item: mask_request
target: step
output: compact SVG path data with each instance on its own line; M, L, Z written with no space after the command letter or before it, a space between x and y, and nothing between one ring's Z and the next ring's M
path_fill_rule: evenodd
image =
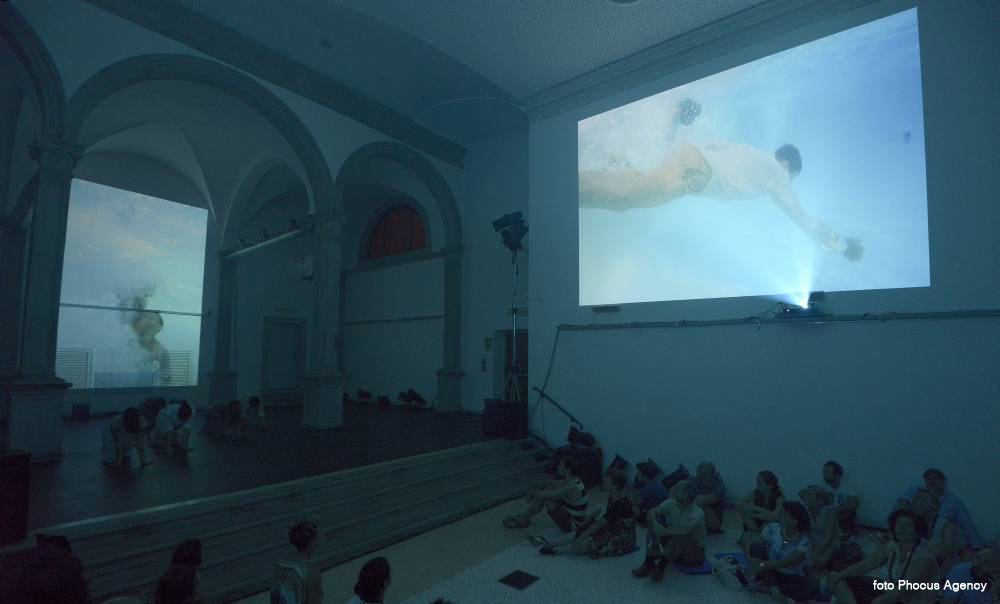
M450 493L476 483L473 479L483 474L510 476L538 469L538 463L529 457L501 463L491 468L479 468L447 473L424 484L403 484L378 492L366 493L348 501L321 502L318 509L303 510L298 509L288 512L280 519L264 518L257 524L266 526L265 530L246 531L236 527L230 527L230 531L220 539L207 539L202 535L205 560L211 559L216 563L224 563L273 546L286 547L288 526L297 518L309 515L318 515L324 529L324 534L334 534L329 539L344 538L339 532L366 519L396 513L422 500L414 500L413 496L419 492ZM140 579L159 572L166 566L172 549L178 540L171 540L147 552L119 552L100 561L81 556L87 568L87 575L93 586L98 587L106 581L122 582L122 576L132 576ZM345 523L337 520L349 517L351 510L367 510L360 520L352 519ZM376 505L357 505L369 501ZM401 506L395 502L405 501Z
M519 448L524 441L493 440L359 467L332 473L268 485L218 496L163 505L136 511L82 520L41 528L37 532L64 535L72 542L96 533L106 533L110 529L124 530L187 518L195 508L200 514L212 510L228 510L235 506L245 505L248 496L257 501L280 499L311 492L330 484L338 484L346 481L369 480L383 474L406 468L416 468L434 464L446 459L458 459L468 456L474 456L492 451Z
M211 521L189 518L181 530L174 526L166 527L170 534L146 528L141 535L132 530L130 534L112 533L108 535L97 535L81 543L73 542L73 548L81 557L85 556L91 565L98 565L121 557L121 543L126 540L130 545L129 550L137 555L171 549L178 542L191 535L198 535L207 546L213 537L238 531L254 530L275 523L287 525L279 531L286 531L289 524L299 517L313 514L336 503L349 503L356 502L360 505L374 496L390 496L395 491L416 487L429 480L445 477L452 474L473 472L533 458L536 451L513 450L499 452L481 459L472 459L469 463L449 464L447 473L438 467L423 468L417 476L406 475L406 482L387 482L385 488L366 481L364 493L347 498L338 492L325 492L305 493L294 501L285 501L278 507L257 508L253 503L246 504L239 512L223 518L212 517Z

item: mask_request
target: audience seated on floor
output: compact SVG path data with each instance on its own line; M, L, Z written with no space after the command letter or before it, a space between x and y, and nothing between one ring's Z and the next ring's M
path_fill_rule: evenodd
M714 462L704 461L697 465L696 473L693 479L698 492L695 502L703 511L705 515L707 529L709 534L721 533L726 489L721 476L717 471Z
M756 488L742 499L735 502L734 507L741 514L744 532L740 539L740 546L746 546L757 535L766 524L776 522L778 518L778 511L785 500L783 491L779 485L777 476L772 471L764 470L757 474Z
M323 595L321 570L311 561L321 542L318 520L312 519L303 519L294 523L288 532L289 540L293 547L293 552L287 557L283 558L276 563L270 594L272 604L322 604Z
M145 424L140 411L134 407L129 407L121 414L114 416L102 432L101 460L106 464L114 466L120 466L129 462L131 451L136 450L140 463L140 468L147 466L152 462L147 461L145 447Z
M232 400L227 403L215 403L206 410L205 423L201 430L200 434L209 438L239 438L246 434L248 427L248 421L243 415L241 402L237 400Z
M697 488L692 480L681 480L671 490L671 497L655 508L649 511L645 556L643 564L631 572L636 577L650 576L653 581L659 581L663 578L667 565L675 561L688 566L699 566L704 563L707 532L704 513L694 502L697 495Z
M1000 600L1000 549L989 547L979 549L973 562L959 564L953 567L946 577L946 583L942 584L942 595L941 604L990 604ZM983 590L972 587L973 583L988 584L987 588ZM966 587L959 589L944 589L949 583Z
M523 513L506 517L502 524L508 528L524 528L528 526L532 517L545 510L560 529L567 534L580 528L587 520L588 502L582 480L578 476L578 466L574 458L563 457L559 461L556 469L557 479L531 490L525 495L530 507Z
M151 604L205 604L201 598L199 581L197 569L191 565L180 564L172 566L162 575L157 583Z
M910 510L896 510L890 516L888 522L891 538L881 543L869 557L841 571L832 573L828 576L827 585L836 597L838 604L886 604L902 600L911 604L929 604L935 601L937 594L931 590L907 588L907 584L900 585L899 580L905 580L910 584L931 583L939 581L940 570L937 562L927 545L928 528L923 518ZM880 589L875 581L893 583L894 590Z
M835 507L829 503L826 490L817 485L811 485L799 491L799 498L809 515L810 525L808 536L811 544L811 549L809 555L809 564L812 569L825 569L840 547L840 532L838 528L838 516Z
M348 600L347 604L382 604L391 581L390 565L385 557L376 557L366 562L359 572L358 579L354 587L355 596Z
M21 569L16 578L10 600L10 604L91 604L81 562L71 552L48 543L42 543L31 552L30 558Z
M896 507L900 509L909 509L911 505L911 500L920 488L926 488L938 496L940 504L939 515L945 520L953 522L962 532L970 547L974 549L978 549L984 546L985 542L979 534L963 502L955 495L947 490L947 481L945 475L940 469L930 468L924 472L924 487L911 487L898 497Z
M809 513L801 503L787 500L778 509L778 521L766 524L745 550L750 564L749 570L758 580L752 588L767 592L778 602L787 603L808 601L819 594L819 584L807 578L807 570L811 548Z
M634 506L639 496L628 484L626 475L621 469L611 468L604 475L604 486L608 493L607 505L589 508L587 519L575 532L557 540L549 540L537 535L529 536L533 543L542 547L539 553L551 555L562 552L576 554L589 555L592 559L629 554L638 550Z
M830 497L837 515L838 525L841 530L850 534L855 531L856 517L857 510L860 506L860 499L854 485L844 478L844 468L838 462L831 460L825 463L822 470L823 481L821 486Z
M168 447L175 448L186 452L191 450L188 445L190 436L189 423L193 415L193 410L186 400L169 404L159 411L156 417L150 439L151 446L162 449Z

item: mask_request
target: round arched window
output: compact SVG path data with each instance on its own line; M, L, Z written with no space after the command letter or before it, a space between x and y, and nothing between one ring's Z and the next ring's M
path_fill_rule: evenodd
M409 205L400 205L390 209L383 214L381 219L372 231L367 244L366 260L372 260L389 256L423 249L427 247L426 226L420 213Z

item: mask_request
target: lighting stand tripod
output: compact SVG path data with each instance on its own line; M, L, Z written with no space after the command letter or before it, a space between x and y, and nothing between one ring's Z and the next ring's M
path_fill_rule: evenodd
M504 385L504 394L505 400L519 402L520 396L518 381L518 376L519 370L518 366L517 345L517 315L518 311L516 303L518 276L519 274L517 256L518 258L518 249L512 249L513 281L513 286L512 305L511 309L513 322L513 327L511 339L511 359Z

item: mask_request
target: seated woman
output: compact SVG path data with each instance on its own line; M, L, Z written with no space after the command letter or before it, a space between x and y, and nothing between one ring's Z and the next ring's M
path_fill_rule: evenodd
M348 600L347 604L382 604L385 594L391 582L391 571L387 559L383 557L376 557L366 562L359 572L358 579L354 587L355 596Z
M194 413L191 407L185 400L165 406L157 415L152 432L150 436L150 445L156 448L174 447L186 452L191 450L188 446L190 434L188 423Z
M661 581L667 565L675 561L688 566L699 566L704 563L707 532L704 513L694 502L697 495L697 488L691 480L680 480L671 490L672 497L656 508L649 511L649 528L646 539L646 556L643 564L631 572L636 577L650 576L653 581Z
M946 574L952 565L960 561L958 556L968 547L961 531L955 523L940 516L940 501L937 495L928 489L920 488L911 498L912 510L923 518L928 528L926 544L940 565L948 567L943 569Z
M897 510L889 516L890 540L880 544L871 556L839 572L831 573L828 577L828 583L839 604L889 604L899 602L911 604L930 604L936 600L937 594L932 590L911 589L899 584L902 579L914 584L936 582L940 574L938 565L926 542L928 528L923 518L911 510ZM891 582L895 588L888 591L876 588L876 581Z
M778 521L778 512L785 500L783 492L779 485L777 476L772 472L764 470L757 475L756 489L742 499L735 502L734 507L741 514L744 532L739 541L740 546L744 547L751 542L766 524Z
M777 602L788 603L808 601L819 594L819 584L806 578L806 572L811 544L809 536L810 524L809 513L801 503L792 501L783 503L778 509L778 521L766 524L757 538L746 549L751 571L759 582L750 588L768 592Z
M146 459L144 440L144 423L139 410L134 407L128 407L122 414L115 416L102 432L102 441L101 460L107 465L120 466L128 460L130 453L134 448L137 452L141 468L151 464Z
M810 522L809 536L811 544L811 549L809 557L811 569L825 569L840 546L840 535L837 512L823 488L817 485L811 485L799 491L799 497L808 513Z
M588 518L587 514L588 502L582 481L578 476L576 459L565 457L560 459L556 469L557 479L530 491L525 496L530 505L525 512L505 518L502 524L508 528L526 528L530 523L530 519L544 509L560 529L565 533L573 532L585 524Z
M638 498L638 493L628 486L626 476L622 470L612 468L607 471L604 477L604 486L609 493L607 505L603 507L594 507L588 514L588 521L571 535L565 535L563 539L551 542L543 537L532 535L528 536L534 544L541 546L540 553L550 555L565 551L574 554L589 555L592 559L629 554L637 550L636 522L633 507Z
M294 552L291 556L278 561L275 568L271 591L271 601L275 603L288 604L322 604L323 594L321 572L312 559L321 542L318 522L311 519L303 519L294 523L288 533L290 543L294 548Z

